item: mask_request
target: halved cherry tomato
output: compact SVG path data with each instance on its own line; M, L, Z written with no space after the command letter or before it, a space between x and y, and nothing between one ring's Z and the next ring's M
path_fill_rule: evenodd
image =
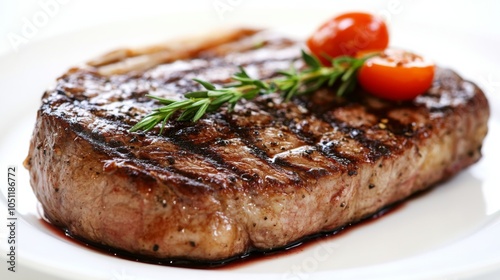
M328 65L330 64L328 57L333 58L344 55L354 56L360 51L381 51L388 47L389 37L387 27L383 20L368 13L354 12L340 15L326 22L307 40L307 44L312 53L316 55L321 60L323 64Z
M358 72L358 82L368 92L378 97L391 100L398 101L410 100L427 91L430 87L433 80L435 69L435 64L418 55L407 51L387 49L379 55L368 59L365 62Z

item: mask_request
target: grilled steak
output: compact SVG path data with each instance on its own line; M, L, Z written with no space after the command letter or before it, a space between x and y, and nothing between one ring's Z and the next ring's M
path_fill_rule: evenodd
M196 77L218 84L225 83L238 66L244 66L250 75L261 78L272 77L279 70L288 69L291 63L301 68L300 51L302 43L265 32L237 30L210 40L184 41L185 48L173 45L139 51L119 51L67 72L58 79L54 88L44 93L25 165L30 171L32 187L49 221L79 238L149 258L216 261L247 253L251 250L266 250L283 246L309 235L338 228L365 218L388 206L454 175L480 158L482 141L487 132L488 104L483 92L472 83L464 80L451 70L438 69L431 89L411 102L393 103L374 98L360 90L344 98L337 97L328 87L285 103L278 94L261 96L252 101L242 101L232 113L223 109L206 115L196 123L169 120L161 136L158 128L145 132L129 132L130 128L149 112L160 105L145 94L181 99L185 92L199 88L191 79Z

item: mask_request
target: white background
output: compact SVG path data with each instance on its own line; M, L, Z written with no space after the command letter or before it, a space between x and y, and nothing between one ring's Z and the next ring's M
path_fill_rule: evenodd
M294 9L304 10L307 15L308 7L315 8L325 6L325 14L319 15L320 19L344 9L368 10L377 13L387 10L392 1L319 1L309 0L305 1L291 0L286 1L266 0L183 0L168 1L148 0L88 0L84 1L70 0L60 0L59 10L43 25L29 41L43 40L58 35L90 27L120 22L129 25L133 25L135 20L140 20L146 17L167 16L172 14L194 10L201 11L205 13L203 18L194 18L189 20L200 22L200 29L213 24L223 25L237 22L240 15L245 13L246 9L272 9L278 11L274 16L278 22L280 17L286 16L287 10ZM462 32L466 41L466 34L474 34L496 38L494 42L500 46L500 1L492 0L463 0L441 1L430 0L416 1L408 1L402 0L402 13L393 17L394 21L404 21L411 22L434 29L442 29L451 32ZM7 34L21 34L26 21L43 23L43 15L36 20L37 13L44 10L41 3L48 3L57 0L0 0L0 52L13 49ZM217 12L215 6L230 8L222 14ZM309 13L310 18L316 16ZM257 17L254 22L259 23ZM500 62L500 57L495 61Z

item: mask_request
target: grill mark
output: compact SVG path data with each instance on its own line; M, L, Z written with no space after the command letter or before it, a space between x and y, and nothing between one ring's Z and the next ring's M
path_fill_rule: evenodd
M369 149L368 158L372 161L376 161L382 157L389 156L397 151L399 147L374 139L370 139L364 136L367 129L382 130L388 135L392 134L397 139L396 142L401 143L406 143L406 141L396 137L412 138L416 132L413 129L411 125L406 125L396 119L389 117L389 113L393 107L382 109L377 109L369 106L365 106L366 113L374 115L379 121L375 127L368 127L364 126L360 128L353 127L343 123L339 127L343 132L351 136L351 138L355 140L363 146ZM333 121L339 121L332 118Z
M236 166L227 161L216 152L210 149L210 143L201 144L197 144L189 140L181 135L177 135L177 132L182 129L191 129L196 130L192 123L186 122L176 122L174 126L165 129L164 134L168 138L164 141L168 141L176 146L180 152L185 152L195 154L200 156L213 167L218 170L221 169L237 178L243 178L246 183L251 183L256 180L248 178L248 171L240 169ZM121 131L126 130L132 126L124 123L121 118L116 118L113 116L97 117L98 122L106 122L106 126L115 128L120 128ZM98 141L102 147L107 147L110 143L106 141L106 137L100 133L87 132L89 141L93 139ZM247 144L251 152L259 158L263 159L263 163L270 165L270 161L265 152L254 146L252 147L249 143ZM172 170L176 170L185 177L190 179L202 176L201 174L193 173L181 170L171 167ZM238 137L244 144L247 137L244 137L236 131L236 125L234 125L231 131L235 137ZM152 162L160 162L150 159L146 160L140 159L133 155L134 159L152 164ZM127 153L121 153L121 156L132 156L133 152L127 149ZM289 174L287 177L296 184L301 181L296 178L290 178ZM218 118L224 123L231 129L231 124L224 119ZM203 181L210 181L209 176L203 176L206 180ZM76 130L83 130L83 126L77 123L81 127ZM148 133L158 133L156 130ZM128 146L136 147L133 144ZM131 141L123 141L129 143ZM277 169L275 165L274 169ZM213 114L217 116L218 114Z
M323 136L321 135L307 132L298 128L298 124L292 119L288 124L289 129L301 140L315 147L318 152L327 159L334 163L334 164L342 166L344 168L353 169L352 165L359 160L344 155L340 155L340 153L335 149L325 149L324 143L319 143L319 139ZM326 123L333 129L338 126L336 122L329 122L324 119L324 114L318 114L308 108L308 112L300 116L307 120L313 116L324 123Z
M263 163L269 167L282 173L286 170L289 172L285 172L287 178L293 183L297 185L301 182L297 173L292 171L290 175L290 170L283 169L283 167L287 167L285 165L272 161L265 151L259 148L253 140L252 142L253 137L250 137L249 132L251 128L238 126L235 121L231 120L231 115L224 115L223 119L228 126L229 130L241 140L251 152L254 155L261 160L261 163ZM289 177L292 175L294 177Z
M310 96L296 98L293 102L296 104L306 104L304 108L313 108L316 110L308 110L314 114L309 113L298 116L307 119L313 116L335 128L339 129L343 134L362 146L368 148L368 155L372 160L377 159L382 156L390 155L396 147L389 145L387 146L383 141L379 141L367 138L363 133L367 129L373 129L367 127L355 128L344 124L339 120L331 118L326 122L322 117L324 113L332 110L337 106L344 106L347 104L363 104L366 100L363 99L362 94L355 93L346 100L339 102L331 102L319 103ZM96 90L103 91L104 86L110 85L114 87L125 81L132 81L131 86L136 88L127 93L127 87L123 87L118 86L117 90L132 101L140 103L147 99L148 102L145 107L149 107L154 103L136 92L146 83L148 89L153 87L148 81L157 82L157 84L169 83L168 77L174 75L169 73L165 77L159 78L150 77L145 79L142 72L128 76L124 75L117 77L105 79L94 73L87 72L83 71L74 75L70 74L63 76L67 83L71 83L83 86L88 82L93 85L102 86ZM336 166L340 166L342 171L350 166L357 158L353 158L343 155L339 155L338 146L332 146L325 149L318 142L321 137L321 133L310 133L299 128L293 119L289 120L278 114L277 110L271 110L267 112L275 117L271 125L278 121L286 125L290 132L290 137L294 136L302 141L316 147L316 151ZM222 158L221 154L211 149L208 144L198 146L196 152L193 151L194 142L180 138L173 138L178 140L177 143L185 146L184 148L171 141L173 145L179 148L179 152L188 152L199 156L205 159L213 168L228 172L230 174L244 175L243 171L237 168ZM47 106L51 106L60 100L64 103L72 104L76 109L84 111L89 109L89 104L83 104L78 102L89 98L85 92L77 92L67 96L68 101L54 98L47 93L44 97L48 99L47 102L54 102ZM260 61L252 62L256 57L250 56L247 58L250 62L244 65L254 65L261 76L275 66L262 65L265 63L283 61L297 61L290 58L277 59L273 59L273 54L281 52L280 48L269 52L266 58ZM119 129L119 133L124 133L124 139L129 136L123 129L130 126L124 122L136 121L131 115L125 114L125 120L119 117L102 114L96 121L106 120L111 129ZM247 128L240 131L235 131L234 135L238 135L238 140L241 141L248 147L252 154L269 164L267 153L263 149L255 150L252 146L258 148L250 137L245 137L252 131ZM222 67L235 67L230 61L215 57L208 57L209 64L196 71L187 70L181 73L189 72L194 73L206 73L209 71L216 71ZM412 137L407 134L409 127L396 120L387 117L384 113L388 113L379 110L374 116L384 116L389 120L387 124L387 130L397 135L401 134L406 137ZM94 136L98 141L102 141L104 148L112 149L115 153L131 157L127 150L122 148L120 142L106 141L103 135L97 134L88 136L92 142ZM273 163L277 168L280 167L288 171L292 168L293 163L282 158ZM171 168L166 171L174 171L181 176L181 172L186 180L191 180L194 185L198 183L192 180L192 173ZM134 156L138 163L143 164L148 164L150 169L156 169L153 163L160 162L156 160L138 159ZM134 137L140 135L146 142L152 139L148 135L156 134L159 130L159 128L147 134L142 132L132 135ZM172 88L183 90L189 87L179 84L174 84ZM64 118L64 111L56 113L66 121L72 121L71 117ZM417 104L406 104L409 109L413 110L420 105ZM428 108L423 105L420 106L429 112L432 112L433 107ZM303 171L306 169L299 166L294 166L295 170ZM376 110L368 104L364 104L367 111L371 109ZM401 142L401 138L395 140L398 146ZM360 100L356 101L354 97L359 95ZM118 102L112 101L119 105L122 100L118 100ZM213 119L214 115L211 114L208 116ZM426 126L423 130L432 128ZM367 155L367 153L363 153L361 156ZM337 173L340 170L332 170ZM58 95L65 95L63 92ZM132 139L127 143L132 143ZM230 114L224 116L227 118ZM420 133L419 130L414 133ZM227 141L222 138L221 141ZM201 176L196 173L195 176ZM167 141L172 139L166 138ZM214 62L214 66L210 65ZM60 79L57 83L61 83ZM192 86L196 86L195 82Z
M307 133L304 131L298 128L299 127L298 123L296 123L293 119L289 121L288 120L287 125L290 131L299 139L310 145L316 146L318 139L317 135L315 135L311 133ZM310 113L307 114L309 115L303 115L302 117L306 118L306 119L310 117Z
M338 120L325 118L326 115L319 112L326 112L339 105L332 102L323 104L317 108L320 110L308 110L314 114L309 113L299 116L307 119L313 115L320 120L328 124L332 127L338 127L345 136L355 140L361 145L368 148L370 152L369 158L374 159L390 154L391 149L380 141L368 139L362 133L358 133L353 137L351 132L357 129L355 128L339 124ZM269 110L268 112L275 118L288 127L292 135L304 142L316 147L316 150L326 158L332 160L337 164L348 167L359 160L359 159L339 154L336 146L331 146L326 149L324 145L318 143L320 135L307 132L298 128L297 123L293 120L284 119L284 114L278 114L279 110ZM181 151L193 151L204 158L208 158L211 165L216 168L221 168L241 176L243 171L228 163L218 154L205 145L201 146L194 145L191 141L183 141L178 139L178 141L172 141ZM291 164L282 159L273 163L265 151L257 147L248 135L250 130L249 128L235 129L235 123L229 122L232 132L248 147L252 154L268 165L278 168L283 167L290 168ZM169 75L175 79L182 79L182 74L187 73L198 73L205 74L209 71L215 71L222 68L235 66L223 58L212 57L206 66L184 71L177 71ZM294 59L287 58L279 59L273 59L273 53L279 53L282 49L278 49L269 52L266 58L259 61L249 63L244 65L253 65L260 69L264 63L283 61L294 61ZM100 117L114 123L118 127L125 127L121 117L106 115ZM311 107L311 99L305 97L301 98L296 98L294 102L307 108ZM144 77L140 75L133 77L125 77L129 80L137 80L136 85L140 84ZM88 77L92 80L99 82L99 77L95 75L85 75L85 81ZM171 80L167 78L158 81L168 84ZM174 88L186 89L185 86L177 85L173 85ZM397 130L400 123L395 121L393 126ZM297 170L304 171L303 168L296 167ZM249 62L255 57L249 56ZM111 83L116 83L116 81L111 81ZM174 136L170 139L176 139Z
M130 135L122 134L123 138L122 144L127 143L125 147L121 145L112 145L113 139L106 141L107 137L101 133L91 131L87 129L79 123L71 123L72 127L76 134L91 143L93 147L117 157L124 158L129 158L131 162L137 163L156 171L160 173L164 173L163 168L167 171L173 174L179 174L182 179L191 185L199 187L200 183L197 177L204 177L203 183L215 187L219 186L219 182L213 182L212 178L203 174L190 172L170 166L158 166L162 162L149 158L138 158L131 149L136 147L135 142L140 143L144 141L131 141ZM224 166L218 164L221 162L227 163L223 159L207 158L210 149L203 151L202 149L207 147L200 147L200 149L193 149L197 145L190 145L189 141L171 141L176 138L165 139L175 145L179 150L178 154L186 153L199 155L215 169L217 170ZM98 122L106 122L106 125L115 128L119 128L124 124L119 121L114 119L110 120L98 118ZM245 173L232 165L228 168L226 165L224 169L229 174L235 173L240 176ZM220 182L227 185L235 182L230 180L231 183L227 182ZM182 125L189 125L186 123L178 123ZM198 153L191 153L196 150Z
M210 163L214 168L218 170L223 169L226 173L234 175L232 176L238 178L247 173L240 169L223 158L220 155L209 148L208 145L203 145L195 144L189 140L181 140L177 138L170 138L167 140L174 144L180 149L184 151L189 151L204 158L206 162Z
M362 146L368 149L370 151L366 155L371 162L375 162L382 157L388 156L392 154L392 147L380 141L370 139L364 136L365 134L365 130L370 128L364 126L360 128L352 127L333 117L329 114L324 114L317 116L317 117L333 126L335 125L345 136L350 138L358 142ZM343 157L351 161L349 165L359 162L360 158L347 157ZM357 168L357 165L354 167Z
M344 168L347 169L350 175L356 175L358 167L355 163L359 162L359 158L356 158L345 155L341 155L339 151L337 150L338 146L331 143L316 143L315 146L318 151L324 156L329 159L339 164ZM329 123L332 127L334 126L330 123ZM342 140L343 136L342 138L339 140Z
M233 134L230 136L236 136L248 147L252 154L261 159L263 163L287 169L293 169L293 172L298 175L296 171L304 177L312 177L317 178L317 174L308 173L309 169L304 168L293 164L281 158L272 162L266 152L256 146L249 134L252 129L245 127L237 126L234 121L228 120L229 115L224 115L224 118L218 120L224 120ZM209 160L212 165L217 168L222 168L241 177L248 173L225 161L219 154L211 150L208 143L202 145L193 143L193 141L185 140L179 140L178 137L173 137L173 131L179 131L178 127L170 128L170 140L180 148L185 151L192 151L196 154L200 155ZM345 155L339 156L336 146L332 146L334 149L325 149L325 145L317 142L321 135L317 135L305 132L296 128L296 122L290 121L288 127L295 137L307 143L314 143L316 150L326 158L332 160L348 169L350 175L356 175L357 166L353 166L359 159L346 156ZM345 125L339 125L337 120L330 119L330 123L322 120L332 126L332 123L344 133L345 137L349 137L356 140L371 151L378 149L385 149L380 147L380 141L366 139L366 138L359 137L362 130ZM284 120L283 115L272 113L278 111L270 110L269 113L274 116L277 122ZM359 131L356 137L352 137L352 131ZM372 161L379 158L371 156ZM185 122L181 125L187 125ZM263 127L254 127L260 129ZM313 116L309 114L308 117Z
M295 137L308 145L315 147L315 151L321 154L325 159L334 164L335 168L328 168L327 172L338 172L336 168L341 167L341 170L346 168L347 166L351 165L352 161L346 157L338 155L338 153L326 153L319 142L321 135L317 135L312 133L308 133L303 130L299 129L297 123L292 119L285 118L286 113L292 113L290 112L283 112L283 110L287 110L287 108L283 108L278 110L266 110L273 118L277 122L283 123ZM318 179L322 175L326 175L326 173L317 174L316 172L309 172L310 170L294 164L282 158L280 158L274 162L284 167L285 167L300 171L304 177ZM306 119L312 117L311 109L307 112L297 116L297 117ZM266 103L272 101L268 99L263 101ZM295 103L297 98L292 101Z
M240 127L235 122L228 120L231 130L238 134L243 141L256 155L268 164L275 167L278 170L285 170L294 174L304 180L311 179L309 178L317 179L323 175L326 175L327 172L324 173L320 172L311 172L311 168L308 168L294 164L282 158L270 158L266 151L259 148L253 140L255 138L250 135L251 130L258 129L262 131L263 127ZM272 120L273 124L280 123L289 122L284 116L276 113L281 110L269 110L266 104L273 101L270 96L269 98L264 98L260 100L255 100L254 104L257 104L259 110L267 112L273 117ZM291 135L302 141L295 132L290 129ZM309 142L301 141L307 144Z
M395 135L402 136L407 138L411 138L418 132L414 130L412 125L410 124L404 124L398 120L393 118L388 118L387 129L389 131Z
M331 102L326 105L322 105L318 108L308 100L303 98L298 101L308 108L311 106L315 106L315 110L310 110L317 118L329 124L333 127L337 127L345 136L358 142L362 146L368 149L369 153L366 155L371 161L375 161L384 156L388 156L393 153L394 147L381 141L370 139L364 136L366 129L377 129L364 126L360 128L350 126L342 121L335 118L330 114L325 113L333 110L337 106L348 106L351 101L342 100L340 104L335 104L335 102ZM385 118L390 119L383 113L386 113L388 109L378 110L365 105L366 113L375 115L379 120ZM353 164L359 161L359 158L355 158L346 156L340 156L341 160L345 159L349 160ZM333 157L337 158L338 154L336 150L332 149L331 151L334 152ZM359 92L351 95L359 95ZM396 127L397 123L391 123ZM326 155L330 156L329 153Z
M164 134L168 137L168 141L176 145L179 149L196 154L202 157L218 170L222 169L225 173L232 174L229 176L234 178L231 182L238 180L243 184L254 185L258 184L257 180L246 170L242 170L235 165L228 161L216 151L213 150L212 145L223 140L218 138L213 141L209 141L205 143L196 143L185 136L176 134L176 131L178 131L179 127L174 127L165 131ZM220 113L213 116L218 119L221 124L227 125L230 132L230 134L225 134L226 139L233 138L237 138L244 143L242 138L234 131L229 128L230 124L220 117ZM299 181L293 178L288 175L289 182L279 183L281 182L275 182L276 185L287 185L291 183L297 184ZM178 123L181 125L189 125L189 123ZM270 164L266 161L261 161L268 165Z
M318 143L319 139L322 135L315 135L316 144L315 145L317 150L324 156L329 159L333 160L348 170L348 175L352 176L357 174L358 164L362 159L362 157L367 156L370 161L374 162L383 156L387 156L391 154L391 149L379 141L369 139L363 136L364 132L362 128L357 128L349 126L336 119L331 117L330 114L322 114L317 111L309 110L315 117L323 122L328 124L333 128L337 128L344 136L339 140L341 141L343 137L349 138L354 140L359 144L369 150L368 154L364 153L357 157L345 155L341 155L338 149L340 146L326 143ZM328 110L332 110L335 107L330 105Z
M141 162L146 164L151 167L156 166L155 170L161 173L163 172L163 169L166 169L174 174L179 174L188 179L192 182L195 182L197 186L203 185L210 186L212 190L218 189L222 186L224 188L231 185L228 181L220 180L215 180L213 178L202 173L190 172L185 170L179 169L172 165L176 160L177 157L173 156L172 158L167 160L171 165L167 166L163 165L161 167L158 165L160 162L156 160L150 158L146 159L139 159L135 156L134 159ZM178 154L181 156L185 151L180 150ZM215 170L215 166L208 162ZM184 155L189 157L189 154Z
M385 124L387 128L386 129L395 135L402 136L406 138L411 138L418 133L411 124L403 124L400 120L393 118L389 117L389 113L390 113L392 108L387 110L379 110L366 106L365 108L366 112L374 115L380 119L378 120L385 119L388 121ZM415 110L410 107L399 107L399 109L404 109Z
M297 128L297 124L293 121L289 123L289 128L295 136L306 143L310 145L316 146L316 145L318 142L318 137L315 135L311 133L307 133L304 131Z
M287 121L284 117L284 114L275 114L281 110L268 110L276 119L288 124L288 127L295 137L309 144L313 144L318 152L327 158L332 159L336 162L348 168L351 174L353 174L352 165L357 161L349 157L339 154L334 145L332 149L325 149L325 146L317 143L318 139L317 135L310 134L298 129L294 120ZM294 174L308 174L306 169L292 164L283 159L272 162L265 151L257 147L250 141L251 137L248 137L248 128L243 128L237 127L233 122L229 122L231 130L245 143L252 153L259 158L265 163L279 169L293 169ZM210 157L209 163L216 168L223 168L229 172L243 177L247 172L240 170L233 165L227 163L225 160L205 146L200 148L196 153L204 158ZM369 156L371 160L376 160L382 155L389 155L391 151L378 141L371 141L358 135L355 139L371 151L378 151L373 155ZM192 143L188 141L174 141L179 148L184 151L194 151ZM112 115L107 115L104 119L112 123L117 127L123 127L123 119ZM187 172L175 169L186 178L199 177L199 174ZM349 134L352 128L344 125L343 130L344 134ZM337 125L337 121L331 120L326 122L328 123ZM321 114L319 118L325 121L324 114ZM310 117L310 113L303 116ZM118 152L124 153L123 149ZM262 110L262 104L259 108Z
M309 145L313 145L317 142L317 138L310 134L304 133L303 131L296 129L297 127L295 121L291 119L286 118L286 113L290 113L290 111L287 111L287 108L280 108L276 110L270 109L272 110L263 110L271 115L275 123L281 123L289 129L293 136L305 143ZM265 104L270 102L274 102L272 98L270 97L261 101L255 101L256 104L258 104L260 109L265 108ZM306 117L310 116L310 113L306 113L301 116L297 117ZM289 105L285 104L283 106L287 107ZM295 98L293 101L295 102Z
M195 145L192 141L186 140L181 140L173 138L169 138L171 139L167 140L174 144L182 151L189 151L192 153L202 157L204 161L210 164L214 169L222 171L230 175L228 177L230 182L234 183L235 180L230 179L240 177L246 173L235 166L231 164L226 161L218 154L214 152L204 145ZM206 177L204 174L192 173L196 176L201 176ZM231 185L231 183L227 182L226 183Z
M134 165L140 165L146 168L144 170L153 170L159 173L165 174L166 173L171 173L181 181L188 186L197 187L201 187L204 185L192 177L199 177L199 174L193 173L178 169L172 166L159 166L159 161L148 158L146 159L137 158L135 154L128 149L127 148L126 159L124 162L130 162ZM90 132L84 128L81 124L77 123L75 124L70 124L75 134L79 137L85 140L91 144L93 148L115 157L124 158L125 154L119 150L123 147L116 148L110 147L109 143L103 139L106 139L104 135Z
M261 129L261 127L240 127L233 121L232 121L230 116L225 116L225 120L228 125L230 131L240 139L249 149L252 154L259 158L264 162L269 163L270 159L265 151L259 148L253 140L252 142L252 137L249 135L251 130Z

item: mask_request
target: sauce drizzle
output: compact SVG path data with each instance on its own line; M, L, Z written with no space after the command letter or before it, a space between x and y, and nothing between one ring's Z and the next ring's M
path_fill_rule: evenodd
M254 262L282 256L286 254L294 254L299 253L308 247L324 241L327 239L344 234L362 225L365 225L374 221L381 217L394 212L403 206L405 202L399 202L381 210L373 215L365 218L358 222L327 232L322 232L305 237L284 247L264 251L260 250L254 250L238 256L218 261L211 262L176 259L160 259L140 256L118 249L113 248L85 240L73 235L66 229L62 229L57 227L44 218L40 219L41 224L55 235L62 239L106 255L113 256L128 260L153 264L186 268L207 269L235 269L241 266ZM41 207L39 207L40 216L44 217Z

